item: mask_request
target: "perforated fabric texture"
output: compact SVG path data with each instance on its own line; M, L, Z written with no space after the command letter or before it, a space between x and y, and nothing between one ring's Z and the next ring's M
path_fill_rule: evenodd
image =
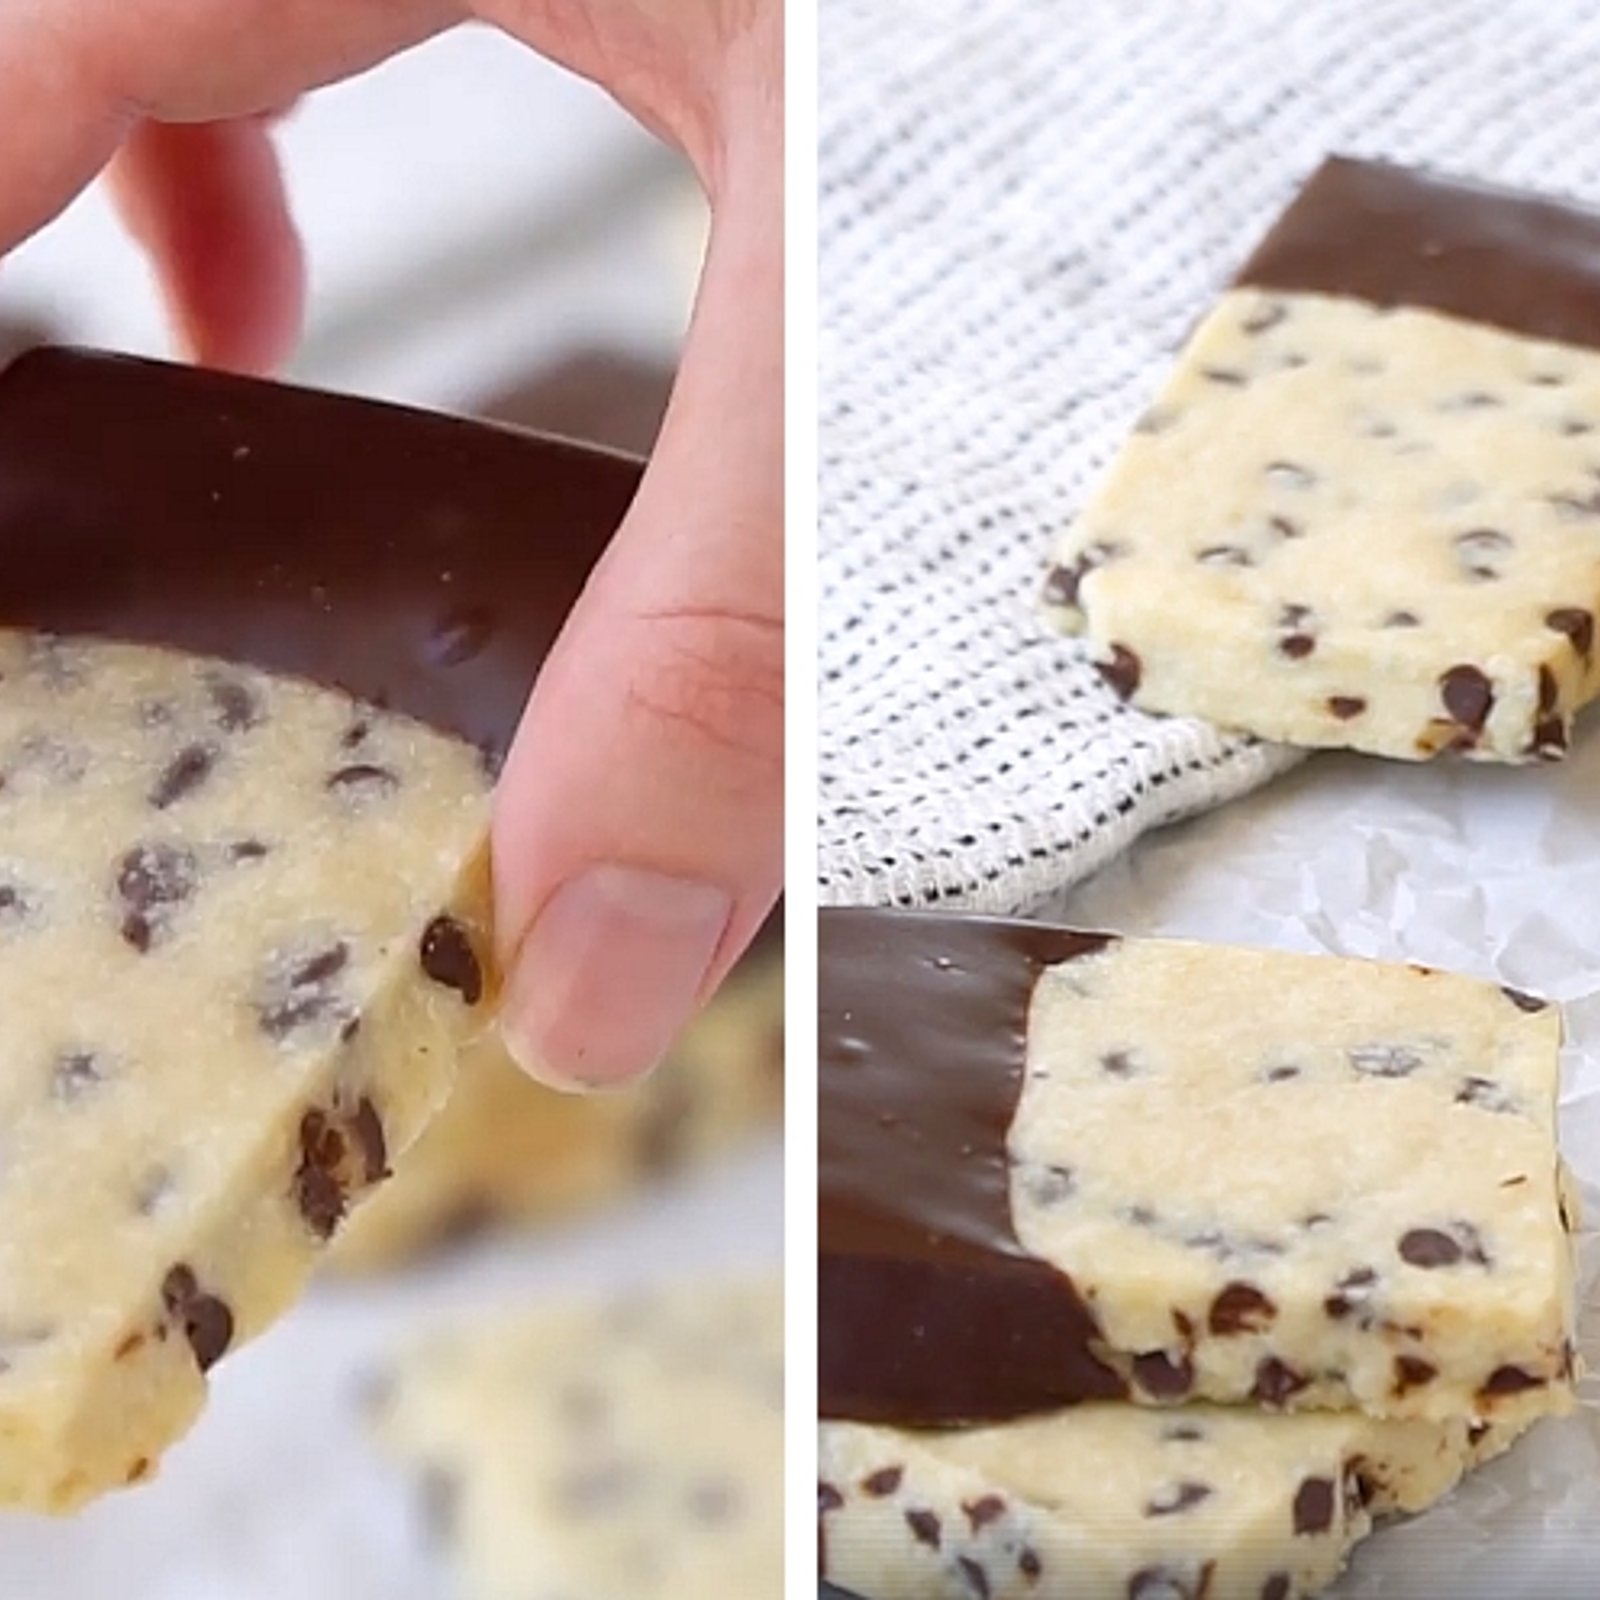
M1600 5L1548 0L945 0L821 0L820 143L821 896L826 902L1020 909L1083 878L1152 826L1217 805L1287 768L1293 753L1121 706L1074 643L1047 630L1035 606L1049 551L1171 363L1187 332L1302 180L1329 151L1384 157L1577 197L1600 198Z

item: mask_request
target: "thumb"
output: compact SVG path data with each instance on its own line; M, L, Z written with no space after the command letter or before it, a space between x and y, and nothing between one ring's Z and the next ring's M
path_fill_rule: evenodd
M566 1088L618 1085L650 1069L743 949L776 898L781 879L783 766L782 354L782 209L776 111L763 150L756 141L725 169L699 300L662 436L635 505L580 601L540 678L500 784L494 835L497 916L508 973L502 1024L510 1050L534 1075Z

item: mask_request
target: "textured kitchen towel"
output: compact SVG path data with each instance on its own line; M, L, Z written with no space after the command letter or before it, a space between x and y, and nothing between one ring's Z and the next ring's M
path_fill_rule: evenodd
M1072 0L822 0L820 148L821 894L824 901L1019 909L1084 877L1151 827L1239 795L1292 763L1292 752L1121 707L1074 643L1049 633L1034 608L1049 549L1168 367L1186 332L1307 173L1330 151L1385 157L1578 197L1600 198L1600 5L1588 0Z

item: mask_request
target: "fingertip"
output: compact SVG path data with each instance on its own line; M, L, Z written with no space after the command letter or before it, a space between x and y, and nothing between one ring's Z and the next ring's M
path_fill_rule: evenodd
M516 953L503 998L501 1030L508 1053L536 1080L567 1093L622 1088L653 1071L704 999L732 920L734 899L722 889L631 866L593 864L557 888L538 913Z
M307 293L303 247L291 216L280 163L270 132L259 119L187 125L144 122L131 134L111 166L112 189L132 234L148 253L159 278L181 352L200 364L253 374L269 373L286 364L298 340Z

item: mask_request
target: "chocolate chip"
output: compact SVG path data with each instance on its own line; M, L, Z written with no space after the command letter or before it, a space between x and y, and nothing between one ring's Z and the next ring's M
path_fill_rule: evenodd
M51 1097L59 1102L70 1103L81 1098L104 1081L108 1071L106 1062L94 1052L82 1050L63 1052L56 1060L51 1077Z
M1455 1103L1472 1105L1491 1112L1504 1114L1515 1113L1518 1108L1517 1103L1504 1086L1490 1079L1479 1076L1468 1076L1463 1082L1455 1097Z
M980 1600L989 1600L991 1590L986 1570L981 1563L971 1556L962 1555L957 1557L957 1564L968 1586L970 1592Z
M225 731L234 732L242 731L256 726L261 716L260 704L254 692L243 682L230 678L214 677L208 681L207 689L217 714L219 724Z
M1566 725L1562 717L1557 714L1537 720L1527 753L1543 760L1558 760L1565 754L1568 748L1568 735Z
M269 846L259 839L250 838L234 842L229 848L229 859L236 863L263 859L270 853Z
M1518 1009L1528 1013L1536 1013L1546 1009L1550 1002L1546 999L1508 986L1502 986L1502 992Z
M1135 1074L1135 1064L1129 1051L1117 1050L1103 1054L1100 1059L1101 1068L1109 1077L1128 1078Z
M207 1372L231 1345L234 1329L234 1319L230 1308L219 1298L201 1290L191 1267L179 1263L169 1271L162 1285L163 1304L169 1316L180 1321L201 1372Z
M1161 1437L1165 1442L1200 1442L1204 1437L1204 1433L1199 1425L1191 1423L1175 1423L1164 1428Z
M1268 518L1268 527L1274 532L1284 539L1296 539L1303 535L1304 530L1300 523L1286 516L1275 514Z
M1594 431L1594 425L1586 420L1576 417L1563 419L1559 427L1559 431L1563 437L1575 437L1587 435Z
M818 1514L825 1514L843 1507L845 1503L844 1497L835 1486L825 1481L818 1481Z
M1380 625L1384 628L1412 628L1420 626L1420 619L1414 612L1403 609L1389 612L1385 617Z
M1578 654L1587 661L1593 649L1595 625L1593 613L1585 609L1564 607L1550 611L1544 618L1545 626L1567 637Z
M962 1503L962 1508L969 1521L972 1533L976 1535L984 1526L998 1520L1004 1515L1006 1504L1003 1498L996 1494L987 1494L974 1501Z
M1447 1233L1434 1228L1416 1228L1403 1233L1398 1243L1398 1254L1410 1265L1429 1270L1455 1265L1461 1261L1465 1253L1461 1244Z
M1258 1364L1250 1397L1263 1405L1281 1407L1292 1397L1309 1386L1309 1379L1277 1358L1268 1356Z
M363 1096L353 1116L348 1119L348 1127L355 1144L363 1159L363 1176L368 1185L374 1184L389 1176L386 1136L383 1124L374 1104L369 1097Z
M332 1237L345 1217L352 1194L387 1177L386 1140L382 1125L371 1099L363 1097L353 1115L343 1116L313 1108L304 1114L299 1131L301 1158L293 1180L293 1194L302 1217L312 1234L323 1241Z
M903 1468L898 1465L892 1465L874 1471L861 1480L861 1488L867 1495L875 1497L886 1497L896 1492L903 1480Z
M1208 367L1201 369L1201 375L1208 381L1225 386L1240 387L1246 386L1248 382L1248 375L1236 369Z
M1198 564L1217 567L1250 567L1255 564L1254 559L1249 551L1239 545L1221 544L1207 547L1197 552L1195 558Z
M1538 712L1547 714L1555 708L1560 693L1556 678L1547 664L1539 666L1537 679Z
M187 746L174 757L163 772L149 796L149 802L155 809L165 810L203 785L214 769L218 753L214 747L198 743Z
M1475 1420L1468 1425L1467 1435L1468 1445L1476 1447L1490 1431L1490 1423L1482 1420Z
M1290 1600L1291 1592L1291 1581L1288 1575L1281 1573L1276 1573L1269 1576L1263 1585L1259 1600Z
M1557 494L1546 497L1549 504L1568 520L1583 519L1600 516L1600 489L1587 495L1577 494ZM1589 426L1585 425L1578 431L1585 432L1591 431Z
M1153 406L1145 411L1134 425L1134 433L1142 435L1157 435L1170 429L1177 420L1178 414L1170 408L1159 406Z
M1059 606L1074 606L1078 604L1082 582L1090 572L1126 554L1126 546L1111 540L1097 540L1086 546L1071 564L1054 566L1046 578L1043 597L1046 603Z
M1370 1298L1369 1291L1377 1280L1377 1273L1371 1268L1357 1268L1348 1273L1336 1284L1334 1292L1324 1299L1324 1312L1331 1320L1342 1320Z
M1281 1064L1270 1068L1263 1074L1265 1081L1273 1083L1288 1081L1298 1077L1302 1071L1298 1066L1287 1064Z
M168 1167L159 1165L148 1170L138 1183L133 1196L134 1208L140 1216L153 1216L176 1191L176 1179Z
M1162 1350L1135 1355L1131 1364L1134 1377L1147 1394L1158 1399L1177 1398L1189 1392L1193 1382L1193 1366L1187 1354L1174 1359Z
M1368 702L1364 698L1352 696L1331 696L1327 702L1328 709L1333 716L1340 720L1350 720L1362 714L1367 708Z
M342 735L340 741L341 747L347 750L354 750L363 744L371 732L371 724L367 718L361 717L350 724Z
M1210 1590L1215 1563L1207 1560L1193 1579L1171 1567L1163 1566L1146 1567L1135 1572L1129 1579L1127 1589L1128 1600L1205 1600Z
M1406 1077L1424 1065L1423 1059L1414 1049L1396 1044L1369 1044L1349 1050L1347 1059L1354 1070L1366 1076L1390 1079Z
M424 972L433 982L457 992L468 1005L476 1005L483 995L483 979L481 966L466 930L461 923L447 914L439 914L428 924L422 935L419 948L420 962Z
M1191 1481L1184 1481L1167 1488L1153 1496L1144 1506L1144 1515L1151 1518L1182 1513L1209 1498L1214 1491L1209 1485Z
M1337 1500L1334 1480L1324 1477L1308 1477L1299 1485L1293 1505L1293 1524L1296 1535L1309 1536L1325 1533L1333 1527Z
M1529 1373L1519 1366L1503 1365L1493 1371L1480 1390L1480 1394L1488 1396L1506 1396L1542 1387L1547 1380Z
M1479 527L1465 531L1455 536L1452 542L1457 563L1464 576L1477 581L1489 581L1501 577L1500 563L1507 552L1513 548L1514 540L1499 529Z
M1075 1191L1075 1179L1071 1168L1058 1165L1041 1168L1028 1168L1024 1178L1024 1185L1029 1199L1038 1206L1048 1208L1063 1204L1072 1197Z
M1277 326L1287 319L1289 312L1287 307L1279 302L1268 302L1255 309L1241 324L1242 332L1255 337Z
M1030 1584L1036 1583L1042 1572L1042 1562L1037 1552L1028 1546L1024 1546L1018 1554L1018 1570Z
M1296 463L1279 460L1268 464L1264 472L1268 481L1277 487L1301 490L1310 488L1316 481L1316 475L1311 469Z
M914 1537L918 1542L935 1550L941 1549L941 1523L937 1515L930 1510L912 1509L904 1513L905 1519Z
M339 1007L340 999L336 980L348 969L350 951L348 945L340 939L315 954L290 965L281 956L275 957L256 1003L259 1025L269 1037L281 1041L299 1030L330 1017Z
M1081 556L1077 561L1069 565L1055 565L1047 574L1043 590L1043 600L1048 605L1068 607L1077 605L1081 581L1090 569Z
M1285 636L1279 640L1277 648L1284 656L1294 660L1303 659L1315 650L1315 639L1311 635L1297 632Z
M38 910L37 899L30 890L15 880L6 881L0 880L0 926L9 929L24 926Z
M1438 1375L1438 1369L1427 1361L1408 1355L1398 1355L1394 1361L1395 1375L1394 1392L1397 1397L1404 1395L1414 1388L1425 1386Z
M1475 665L1459 664L1447 670L1439 680L1441 699L1446 710L1454 721L1463 727L1475 731L1482 730L1494 703L1494 693L1490 679Z
M188 850L162 843L136 845L123 856L117 869L116 888L126 910L120 929L124 940L142 953L147 951L167 930L171 909L183 903L194 893L198 879L195 858Z
M354 763L335 770L326 779L325 786L329 792L360 798L371 797L394 792L399 786L399 777L392 769L371 763Z
M1225 1336L1247 1332L1258 1332L1269 1326L1276 1317L1277 1309L1271 1298L1253 1284L1236 1281L1228 1284L1217 1294L1210 1307L1208 1325L1212 1335Z
M1120 644L1111 644L1111 660L1095 663L1096 669L1103 680L1124 700L1129 700L1139 687L1142 674L1142 663L1136 653Z

